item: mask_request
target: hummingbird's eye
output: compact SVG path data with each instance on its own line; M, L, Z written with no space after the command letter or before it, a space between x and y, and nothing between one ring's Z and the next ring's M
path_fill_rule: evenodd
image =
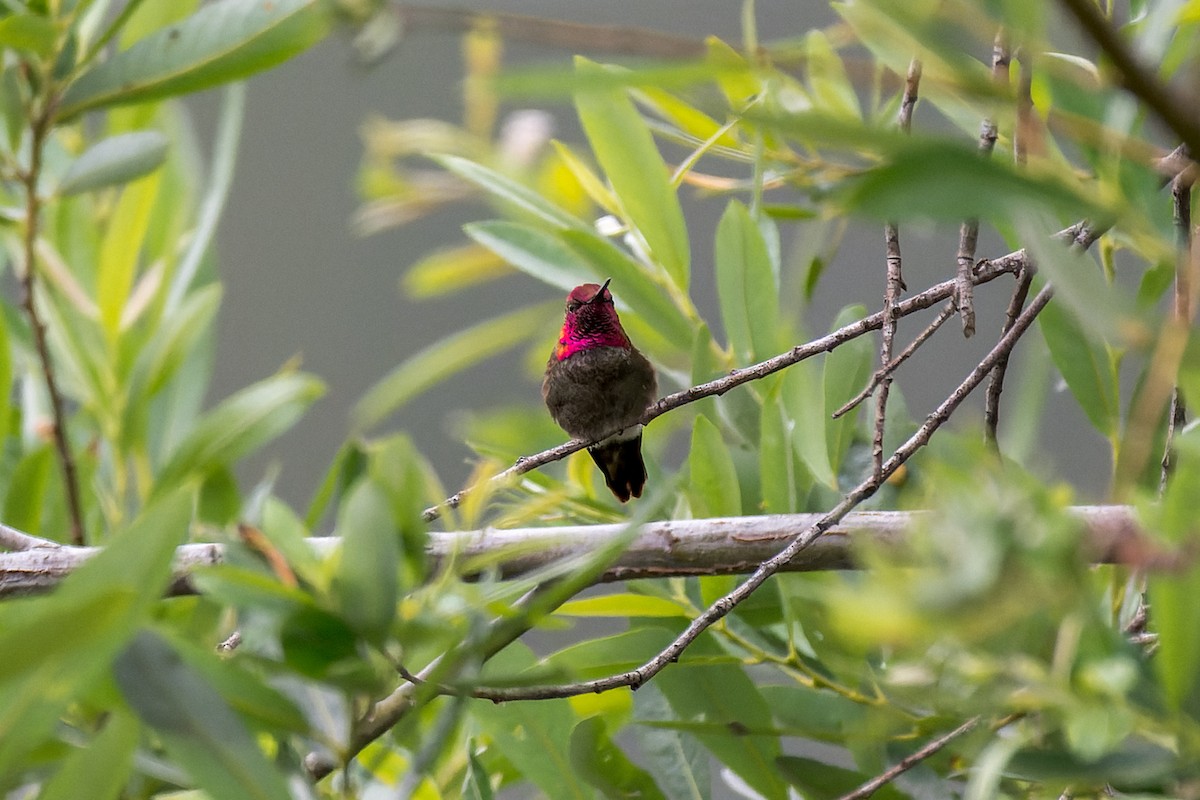
M574 312L578 310L583 304L578 301L569 301L566 307L568 312Z

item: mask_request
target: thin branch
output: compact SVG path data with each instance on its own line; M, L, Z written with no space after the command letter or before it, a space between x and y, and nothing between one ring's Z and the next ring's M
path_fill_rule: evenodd
M1174 178L1171 185L1173 204L1173 219L1176 236L1177 250L1174 289L1173 314L1177 324L1188 325L1192 317L1191 300L1193 288L1190 276L1193 260L1197 258L1192 246L1192 210L1191 203L1192 183L1182 173ZM1173 388L1167 425L1165 445L1161 463L1160 492L1164 491L1172 469L1174 436L1186 423L1187 415L1186 406L1177 383Z
M34 118L30 127L30 158L28 170L21 176L26 196L26 216L24 236L24 272L21 277L22 301L29 322L33 340L45 381L53 418L53 436L62 472L71 528L70 533L71 542L76 545L84 544L84 528L76 469L66 430L66 416L63 399L58 386L47 340L45 325L38 312L35 299L37 245L41 206L38 184L40 180L44 145L51 123L51 113L47 110Z
M1158 78L1155 70L1142 63L1127 46L1109 20L1103 17L1093 0L1060 0L1061 4L1079 23L1085 32L1109 58L1117 72L1119 83L1145 103L1150 109L1189 149L1191 153L1200 153L1200 123L1194 113L1195 101L1180 95Z
M596 579L597 584L633 579L749 573L822 518L815 513L651 522L641 525L637 535ZM617 524L429 533L426 548L427 567L433 575L451 568L470 580L479 568L504 580L518 578L551 568L569 559L581 559L626 534L628 523ZM873 511L848 514L810 547L795 554L780 570L797 572L857 569L852 542L865 537L884 549L903 546L907 532L917 524L923 512ZM13 529L0 527L0 542L29 545L16 552L0 553L0 598L48 592L101 549L60 545L16 532L21 538L12 540L2 538ZM1077 506L1070 512L1080 520L1089 558L1098 563L1126 562L1135 557L1156 558L1154 546L1146 539L1131 508L1123 506ZM177 548L168 593L175 596L197 592L189 577L197 570L225 563L227 548L219 543L191 543ZM339 536L309 538L305 542L317 557L326 557L342 545Z
M901 775L934 755L952 741L972 731L982 719L978 716L968 720L953 730L931 741L921 748L903 759L874 778L864 783L856 789L842 796L837 800L865 800L885 785L892 782Z
M974 336L976 323L971 275L974 263L978 237L979 223L977 219L967 219L961 225L958 251L956 255L956 281L955 300L962 322L964 337ZM994 81L1007 83L1008 75L1009 53L1005 34L1002 29L996 36L993 48L992 69ZM986 118L982 121L978 149L985 158L992 153L998 136L996 121L990 118Z
M896 326L895 307L904 288L898 226L893 221L885 224L886 276L880 351L881 370L891 363ZM885 372L879 384L879 392L876 402L874 431L872 449L872 468L877 477L882 467L887 404L893 374L890 370ZM904 93L898 116L898 126L905 134L911 130L911 118L918 97L922 66L919 59L912 58L908 69Z
M1017 122L1013 137L1014 159L1020 166L1026 163L1028 148L1034 136L1034 122L1031 90L1032 82L1032 72L1029 53L1023 49L1019 54L1020 72L1020 83L1017 100ZM999 406L1009 359L1006 354L997 364L990 378L985 395L985 415L984 434L985 442L998 452L997 430L999 419ZM1007 307L1005 321L1002 331L1008 331L1026 302L1032 279L1032 271L1027 270L1018 274L1018 280Z
M876 371L863 389L853 398L833 413L832 418L836 419L851 411L872 394L876 386L888 375L892 373L917 351L955 312L955 304L951 301L943 306L933 321L897 356L890 362Z
M985 442L994 449L998 449L997 431L999 418L999 405L1010 355L1006 355L998 361L989 381L985 395L985 417L984 432ZM1009 330L1024 307L1032 281L1032 270L1025 270L1020 273L1006 311L1006 317L1002 332Z
M678 659L696 638L752 594L770 577L778 572L798 554L809 547L859 504L874 494L883 482L929 441L934 432L944 424L968 395L984 380L1000 356L1010 351L1052 297L1053 287L1048 283L1017 320L983 359L907 441L899 447L883 466L881 477L870 476L843 497L841 501L795 538L777 554L764 562L743 582L730 592L717 600L691 622L670 644L654 657L635 669L598 679L569 684L492 689L489 697L496 701L561 698L628 687L635 690Z

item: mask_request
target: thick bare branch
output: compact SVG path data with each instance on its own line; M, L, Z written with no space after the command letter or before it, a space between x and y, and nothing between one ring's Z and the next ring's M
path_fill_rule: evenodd
M598 577L599 582L646 578L749 573L823 518L815 513L652 522L645 524L623 553ZM453 562L459 569L471 571L473 563L497 571L501 578L515 578L594 551L627 531L626 524L430 533L427 552L435 574ZM856 537L868 537L882 546L900 545L922 512L874 511L849 514L817 541L780 566L780 571L810 571L855 568L851 542ZM96 553L100 548L63 546L29 537L32 543L24 550L0 554L0 598L48 592ZM1080 506L1071 510L1082 522L1093 559L1098 562L1122 561L1123 553L1143 552L1146 548L1132 509L1124 506ZM197 569L225 562L225 545L213 543L181 545L176 554L170 592L177 595L195 592L189 577ZM309 538L308 543L318 555L327 555L340 545L340 537ZM12 529L0 528L0 536Z

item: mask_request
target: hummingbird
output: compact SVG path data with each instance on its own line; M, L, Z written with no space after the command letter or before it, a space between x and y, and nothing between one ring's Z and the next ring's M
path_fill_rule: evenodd
M611 278L602 285L590 283L575 287L567 296L565 314L561 335L549 358L542 387L543 398L554 421L575 439L593 441L602 436L606 438L589 447L588 452L604 475L607 486L622 503L641 495L647 477L641 451L642 431L641 416L656 397L657 383L653 366L633 345L621 325L608 287Z

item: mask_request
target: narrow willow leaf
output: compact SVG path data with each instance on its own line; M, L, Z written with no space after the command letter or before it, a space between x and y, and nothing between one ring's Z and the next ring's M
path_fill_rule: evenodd
M569 749L571 764L581 777L608 798L635 797L650 800L664 800L664 796L649 773L635 764L616 746L607 733L604 720L599 716L591 716L579 722L571 731Z
M473 740L468 747L468 764L462 792L462 796L468 800L493 800L494 796L490 782L490 773L485 769L476 756Z
M708 757L692 735L668 728L654 726L655 722L675 720L677 718L654 681L642 686L634 695L634 710L637 740L645 757L659 779L660 789L672 800L705 800L710 797L710 766Z
M678 720L701 720L706 724L694 734L714 756L738 775L763 797L773 800L787 798L787 789L775 766L775 760L782 754L779 739L773 732L775 725L770 708L741 664L705 663L705 658L720 656L722 651L710 638L702 637L693 644L677 669L665 670L655 678L655 684L667 698Z
M767 245L760 229L746 207L736 200L730 202L717 227L715 249L718 295L724 325L737 362L747 364L760 361L779 352L780 316L778 310L778 290Z
M1071 392L1095 429L1111 440L1118 434L1120 423L1119 379L1117 368L1106 347L1093 341L1084 331L1071 312L1060 304L1052 301L1038 316L1038 324L1054 362Z
M554 140L552 144L558 157L565 165L584 191L592 201L609 213L615 216L620 214L619 202L602 180L583 159L564 143Z
M223 91L221 110L211 161L211 169L206 181L207 189L201 203L199 218L183 257L175 269L164 310L168 316L177 310L188 291L212 240L232 182L244 112L246 91L244 84L232 84Z
M368 390L355 406L352 416L356 430L363 430L377 424L389 415L431 387L468 368L526 341L560 310L557 300L553 305L545 304L525 308L475 325L433 344L408 358Z
M828 37L821 29L809 30L804 40L805 48L806 82L815 102L824 110L856 120L861 118L857 94L850 80L843 63L834 49Z
M797 509L798 477L787 418L778 396L778 390L769 392L764 401L760 421L761 427L759 443L759 464L761 477L762 511L766 513L790 513Z
M324 386L317 378L301 373L276 375L238 392L201 417L184 440L179 443L168 462L157 476L154 490L157 495L173 487L190 475L203 474L218 466L229 465L290 428L311 404L323 394Z
M793 422L792 434L795 451L816 481L832 489L837 489L836 473L829 460L827 430L830 420L825 406L822 376L811 362L802 362L789 368L785 373L781 395L788 414Z
M66 196L118 184L126 183L143 176L158 168L166 159L168 144L167 138L158 131L139 131L110 137L94 144L70 165L58 188L59 194Z
M6 783L15 766L23 764L30 753L52 735L63 711L86 692L92 692L120 649L148 615L165 590L175 549L187 535L192 499L187 493L175 493L151 504L131 526L115 535L99 553L63 580L53 594L0 607L0 670L0 783Z
M586 224L581 220L549 202L541 195L532 189L502 174L467 159L455 156L439 156L433 158L450 172L482 189L504 205L537 218L557 228L588 228Z
M629 593L614 593L568 601L554 613L568 616L589 617L673 617L688 616L687 611L676 602L653 596Z
M45 16L31 13L17 13L0 20L0 47L29 51L43 58L53 54L57 37L57 31L53 22Z
M116 338L121 319L131 288L157 194L159 183L159 175L151 175L126 186L122 193L102 244L99 258L97 299L102 327L110 341Z
M488 282L512 273L511 266L493 252L478 244L469 244L461 246L437 250L423 257L409 268L402 280L402 286L409 296L422 299L446 295Z
M882 166L867 170L843 185L839 196L844 208L885 220L901 221L910 219L956 221L965 218L995 219L1000 215L1028 214L1031 210L1061 214L1072 219L1105 220L1113 215L1097 202L1096 195L1055 175L1019 170L1001 160L981 158L975 148L958 141L928 139L898 144Z
M690 252L685 220L668 172L649 130L626 93L620 90L579 91L575 97L576 108L590 144L632 226L640 232L654 256L678 289L687 290L690 278ZM576 58L576 71L578 75L603 74L606 68L584 59Z
M91 108L147 101L193 92L241 79L282 62L303 51L323 37L331 25L331 16L322 0L223 0L205 5L189 17L141 39L128 49L88 70L67 89L58 112L62 120Z
M862 388L870 376L873 359L873 346L869 337L859 337L843 344L825 356L823 368L824 406L828 416L856 395ZM825 419L827 449L829 461L835 473L840 471L842 461L854 437L857 413L849 413L836 420ZM861 306L848 306L839 313L832 326L833 331L866 316L866 309Z
M24 454L15 466L9 479L3 509L5 524L38 535L45 535L42 530L42 517L54 466L54 451L49 445L45 444Z
M512 222L495 220L465 225L463 230L474 241L494 253L519 270L566 293L578 285L596 278L586 262L574 253L552 234L531 226Z
M168 754L212 797L236 797L260 800L288 800L291 796L281 775L271 766L242 722L213 688L178 656L164 640L145 630L134 639L112 666L116 682L125 698L144 722L154 728Z
M341 613L356 629L371 639L381 640L395 616L399 593L398 582L398 567L400 552L397 530L390 511L388 498L381 488L371 480L361 480L351 490L339 512L337 529L343 540L339 565L334 587L341 602Z
M716 426L705 415L698 415L694 423L688 465L689 471L688 494L694 514L698 517L738 516L742 511L738 478L731 455Z
M6 318L0 314L0 442L4 442L7 437L10 423L11 409L11 393L10 389L13 385L13 374L12 351L10 344ZM9 520L9 524L15 524Z
M139 738L139 724L128 712L110 711L103 728L86 746L69 755L64 761L62 768L44 785L38 796L40 800L73 800L84 797L94 800L115 800L120 796L132 767L134 754Z

